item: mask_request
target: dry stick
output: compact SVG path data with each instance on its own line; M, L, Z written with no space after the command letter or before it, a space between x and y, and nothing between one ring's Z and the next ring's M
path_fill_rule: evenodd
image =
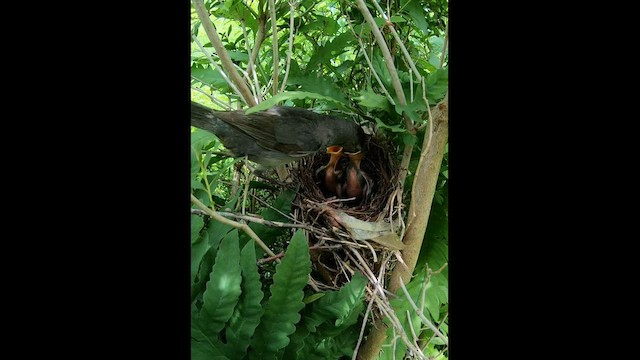
M289 33L289 45L287 53L286 66L285 73L280 91L284 93L287 82L290 70L290 66L292 55L293 46L294 38L294 30L295 26L294 21L294 12L297 7L297 3L293 0L289 0L290 10Z
M302 224L293 224L267 220L260 218L246 215L242 215L228 212L217 212L222 216L227 217L231 217L247 221L258 223L267 226L277 227L292 228L300 228L304 229L308 231L315 232L316 230L308 225Z
M192 0L192 2L204 29L217 54L221 61L223 67L238 88L246 104L253 106L257 105L251 94L251 92L246 84L235 69L231 60L219 37L216 29L209 17L209 13L205 7L203 0Z
M275 256L275 254L255 233L247 224L242 224L232 220L223 217L216 212L212 210L206 206L201 202L191 193L191 200L194 204L207 213L207 215L211 217L221 223L226 224L243 231L257 243L267 254L271 256Z
M272 42L273 44L273 96L277 95L278 89L278 65L279 61L278 54L278 45L277 30L276 21L277 21L276 17L275 0L269 0L269 4L271 16L272 32L273 38Z

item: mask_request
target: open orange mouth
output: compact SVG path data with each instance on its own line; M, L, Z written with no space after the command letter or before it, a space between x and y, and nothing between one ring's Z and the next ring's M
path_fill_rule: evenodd
M332 154L341 154L343 150L343 147L341 146L331 146L326 148L327 153Z

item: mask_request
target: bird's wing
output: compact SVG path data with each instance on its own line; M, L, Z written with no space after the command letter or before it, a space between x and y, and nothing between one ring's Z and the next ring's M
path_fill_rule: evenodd
M269 110L238 117L233 119L232 124L255 139L258 145L266 149L273 150L285 153L291 156L305 156L321 149L322 145L317 139L316 128L317 128L316 121L312 117L315 113L307 110L285 107L275 107Z

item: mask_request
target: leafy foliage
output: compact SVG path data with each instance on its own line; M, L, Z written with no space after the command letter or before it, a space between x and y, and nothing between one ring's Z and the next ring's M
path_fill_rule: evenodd
M398 0L380 4L386 14L379 13L371 0L365 1L392 54L394 66L407 100L404 106L400 102L384 57L369 25L352 0L323 0L275 1L278 61L275 65L269 1L223 0L205 0L204 4L230 58L260 102L250 109L210 60L222 65L196 14L192 12L191 30L200 45L193 41L191 50L192 100L217 109L245 108L251 113L279 104L335 111L370 119L375 131L396 143L398 152L390 155L400 159L404 145L415 146L405 184L405 205L409 205L411 187L428 123L428 109L444 97L448 89L448 65L445 47L449 0ZM352 356L363 319L366 278L358 273L338 291L313 292L306 286L310 270L308 244L300 231L292 237L288 229L250 223L250 228L276 253L284 251L282 262L257 265L257 260L265 256L264 250L244 233L206 217L192 215L191 242L192 358L197 359L238 359L261 358L294 359L339 359ZM191 193L207 206L224 211L258 214L266 220L287 222L296 191L280 191L266 182L251 181L248 191L234 186L234 176L247 174L235 171L240 160L228 158L221 143L213 134L193 128L191 139ZM447 335L448 284L448 153L445 153L426 232L413 279L407 286L411 297L428 319ZM407 332L411 335L410 325L425 346L425 355L446 360L446 347L420 319L402 292L392 305ZM388 342L380 358L408 356L402 341ZM407 129L403 116L408 116L420 129L414 136ZM400 42L406 50L418 73L403 54ZM391 35L391 26L399 36L400 43ZM278 80L276 85L274 73L277 67Z

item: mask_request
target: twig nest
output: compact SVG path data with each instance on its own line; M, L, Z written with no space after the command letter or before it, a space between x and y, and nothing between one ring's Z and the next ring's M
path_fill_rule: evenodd
M350 279L345 275L357 269L364 273L375 270L380 264L379 260L386 253L403 249L403 245L399 237L403 223L398 209L397 196L397 165L395 145L387 140L372 138L364 149L362 158L342 154L335 164L338 182L344 185L349 171L354 175L353 163L359 161L359 170L366 174L369 188L366 196L356 200L349 200L344 191L340 194L332 191L325 186L326 177L324 171L333 154L335 160L337 149L330 149L331 153L321 152L311 157L301 160L297 167L292 170L292 175L299 183L298 195L293 203L295 219L315 229L309 232L309 237L315 273L313 277L322 285L334 289Z
M300 185L297 206L304 210L308 202L316 205L323 204L335 209L339 209L361 220L370 220L377 221L382 216L388 215L390 201L396 190L397 162L395 158L394 144L382 139L372 138L367 145L360 162L360 168L371 181L368 197L361 200L350 200L346 194L340 195L327 190L324 185L323 171L317 172L330 161L330 154L323 151L302 160L294 171L293 177L299 180ZM341 181L345 181L344 176L350 164L348 153L344 153L339 159L335 168L341 175ZM298 219L306 222L311 219Z

